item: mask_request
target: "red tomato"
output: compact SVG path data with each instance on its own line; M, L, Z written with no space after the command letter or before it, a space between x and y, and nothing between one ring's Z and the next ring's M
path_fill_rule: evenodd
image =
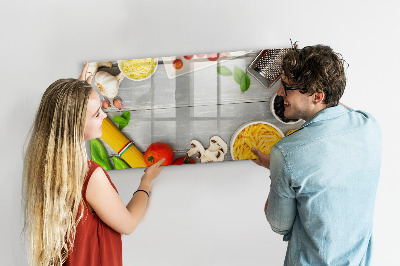
M207 59L210 61L216 61L219 57L220 56L216 53L210 53L212 54L207 54Z
M190 60L195 56L193 55L185 55L184 58L188 60Z
M204 54L196 54L197 57L202 58L206 55Z
M177 59L173 61L173 66L175 69L179 69L182 68L183 64L183 63L181 59Z
M196 162L194 160L187 156L183 157L180 157L174 160L175 161L171 164L174 165L191 164L195 164Z
M163 165L169 165L171 164L173 159L174 153L172 149L168 144L160 142L155 142L157 143L152 143L147 149L144 155L144 160L147 166L150 166L158 161L163 158L165 158L165 163L164 161Z

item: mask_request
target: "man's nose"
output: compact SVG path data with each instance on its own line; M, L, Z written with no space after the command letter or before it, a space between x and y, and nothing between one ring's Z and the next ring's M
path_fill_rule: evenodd
M277 95L280 96L284 97L285 96L286 96L284 92L284 89L282 84L277 91Z

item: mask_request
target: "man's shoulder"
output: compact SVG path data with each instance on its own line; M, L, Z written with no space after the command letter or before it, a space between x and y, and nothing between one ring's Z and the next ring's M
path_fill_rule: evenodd
M379 125L376 119L370 113L357 110L350 109L345 112L340 112L340 115L329 116L325 115L323 119L321 117L307 121L297 130L291 134L285 137L275 144L275 148L281 152L283 156L293 153L312 152L313 147L316 149L320 147L318 143L322 142L324 143L329 142L329 139L340 138L337 136L343 136L343 144L353 139L356 143L361 135L368 135L367 138L373 139L377 139L381 138L381 133ZM365 140L365 138L360 138L360 141Z
M369 123L377 128L379 128L379 124L377 120L371 113L364 111L360 110L356 110L349 108L349 115L355 117L357 117L363 120L365 124L367 122Z
M308 133L309 130L305 128L301 128L287 136L283 138L273 146L273 149L279 150L282 155L286 156L290 153L296 152L297 151L301 151L302 148L310 142L309 131Z
M360 110L356 110L349 108L346 116L341 120L343 120L340 125L343 127L339 130L354 132L356 138L361 135L364 135L374 139L381 138L381 131L380 126L376 118L370 113Z

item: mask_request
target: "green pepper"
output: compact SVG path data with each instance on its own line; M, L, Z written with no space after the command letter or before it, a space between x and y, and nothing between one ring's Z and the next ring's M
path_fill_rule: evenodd
M114 156L113 155L112 160L114 164L114 168L117 169L124 169L131 168L124 160L118 157Z
M91 141L90 139L91 156L91 160L97 163L105 170L111 170L113 169L108 156L107 152L105 148L98 139L92 139Z

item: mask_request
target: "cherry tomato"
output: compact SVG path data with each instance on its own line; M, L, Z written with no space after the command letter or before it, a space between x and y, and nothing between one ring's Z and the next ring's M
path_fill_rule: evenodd
M202 58L206 55L204 54L197 54L195 55L199 58Z
M194 160L187 156L183 156L185 157L180 157L174 160L172 164L173 165L191 164L195 164L196 162Z
M183 63L181 59L177 59L173 61L173 66L175 69L179 69L182 68L183 64Z
M211 54L207 54L207 59L210 61L216 61L219 57L220 56L216 53L209 53Z
M190 60L195 56L193 55L185 55L184 58L188 60Z

